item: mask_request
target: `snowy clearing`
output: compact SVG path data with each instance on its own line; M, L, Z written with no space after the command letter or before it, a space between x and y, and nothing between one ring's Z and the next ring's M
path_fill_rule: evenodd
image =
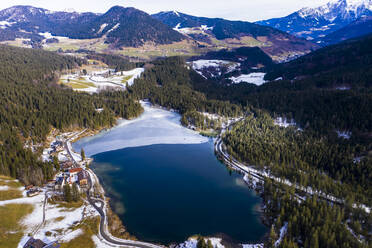
M84 233L81 229L71 231L71 227L75 226L75 224L81 222L84 218L97 216L98 212L90 205L84 203L81 207L75 208L71 208L58 207L55 205L47 204L45 210L45 223L40 229L33 233L34 238L49 242L53 239L62 243L64 242L68 242ZM43 194L36 197L34 205L35 207L33 212L25 218L22 222L26 227L25 233L26 235L34 231L36 226L40 225L42 220L43 212L43 206L44 196ZM48 232L52 233L47 235L47 231Z
M344 131L336 130L336 132L339 138L347 139L351 139L350 138L352 134L350 131Z
M200 70L211 67L220 67L222 66L231 65L235 67L239 66L241 64L233 62L222 60L198 60L191 62L193 70Z
M10 204L31 204L34 208L32 213L26 216L21 220L21 224L25 226L23 237L18 245L19 248L22 248L29 238L28 234L32 233L34 238L41 239L45 244L55 240L61 242L67 242L81 235L84 232L80 229L72 231L70 228L74 226L85 218L99 215L93 207L86 203L77 208L71 208L59 207L56 205L46 204L45 209L45 220L44 225L41 226L43 218L43 209L45 197L51 195L44 188L40 194L32 197L27 197L23 186L18 189L23 192L23 197L9 200L0 201L0 206L4 206Z
M193 237L191 237L186 241L178 245L177 244L177 248L197 248L197 238ZM224 248L224 245L221 244L222 239L221 238L217 238L211 237L209 238L205 238L206 243L209 239L211 242L213 247L216 248Z
M297 125L295 121L293 119L289 121L286 118L278 117L274 120L274 124L278 126L287 128L287 127L291 126L295 126Z
M237 77L232 77L229 79L233 81L232 82L236 84L244 82L247 83L255 84L255 85L259 86L265 83L266 82L264 79L265 73L259 72L254 72L256 73L244 74L243 74Z
M264 248L264 244L242 244L243 248Z
M78 73L74 74L69 74L61 76L60 80L62 83L71 87L75 90L78 91L90 93L94 93L98 92L107 88L111 88L126 89L126 86L130 86L133 85L135 79L139 78L144 71L144 68L136 68L129 71L124 71L116 72L110 69L106 69L95 71L87 75L82 75Z
M165 110L151 106L151 104L146 102L140 102L144 108L144 112L139 118L132 120L121 120L116 127L108 131L101 132L101 133L92 137L86 137L73 144L74 151L79 151L83 147L87 156L92 156L99 153L131 147L136 147L157 144L198 144L207 142L208 138L204 137L193 131L181 126L180 121L181 116L178 113Z
M205 78L208 77L217 77L222 75L222 73L228 73L232 72L236 70L240 67L240 63L233 62L224 60L197 60L189 63L194 70Z

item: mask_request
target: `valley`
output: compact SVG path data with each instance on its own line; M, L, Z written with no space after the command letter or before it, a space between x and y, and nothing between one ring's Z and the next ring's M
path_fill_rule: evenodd
M103 13L47 10L30 6L13 6L0 11L0 145L0 248L60 247L219 248L322 248L345 247L366 248L372 245L372 184L372 90L372 36L368 29L371 9L370 0L333 0L328 4L315 8L304 8L288 16L255 23L197 16L175 11L166 11L150 14L132 7L115 6Z

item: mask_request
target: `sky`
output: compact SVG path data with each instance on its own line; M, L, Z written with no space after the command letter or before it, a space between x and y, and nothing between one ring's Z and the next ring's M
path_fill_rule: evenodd
M192 15L208 17L218 17L233 20L255 21L277 17L281 17L287 15L304 7L315 7L330 1L328 0L62 0L0 0L0 9L4 9L16 5L30 5L56 11L60 10L73 9L79 12L88 12L105 13L111 6L118 5L128 7L134 7L149 13L156 13L162 11L174 10Z

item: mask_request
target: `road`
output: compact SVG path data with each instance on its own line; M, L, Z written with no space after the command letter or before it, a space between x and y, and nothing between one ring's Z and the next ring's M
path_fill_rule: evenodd
M112 82L113 81L97 81L93 79L91 78L93 77L89 77L89 80L93 81L91 82L100 83L109 83L119 86L123 88L126 88L124 84Z
M344 201L335 197L335 196L314 190L310 187L304 187L298 184L294 184L287 180L276 177L264 171L257 170L250 166L245 164L238 161L226 152L223 148L223 142L220 135L217 139L215 143L215 150L217 154L221 155L224 161L227 165L242 171L262 181L266 178L269 178L275 181L275 182L284 184L290 186L294 186L296 190L300 191L307 194L315 195L328 201L333 203L342 204L344 203ZM353 204L353 208L361 208L368 213L370 213L371 208L363 204ZM298 199L302 199L304 198L297 194Z
M47 197L47 192L45 192L45 196L43 204L43 218L41 224L36 227L35 228L32 232L33 236L34 235L39 231L42 226L43 228L44 222L45 224L46 211L46 207L48 196Z
M100 221L99 230L102 237L105 241L111 244L116 245L128 247L147 248L162 248L164 247L153 244L144 242L128 240L124 240L112 237L109 233L107 229L107 219L106 214L104 208L105 202L100 199L95 199L91 197L91 193L92 183L91 174L89 173L88 188L86 192L88 201L97 211L100 215ZM70 139L67 139L63 144L68 153L69 156L74 163L76 167L80 167L79 163L75 160L69 145ZM100 203L101 207L97 206L96 202ZM80 134L84 132L83 130Z

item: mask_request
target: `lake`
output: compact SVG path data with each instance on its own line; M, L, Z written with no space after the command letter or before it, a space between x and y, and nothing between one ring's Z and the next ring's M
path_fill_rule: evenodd
M99 178L107 194L111 199L110 203L113 209L121 219L129 232L140 240L165 244L176 242L182 242L192 235L199 234L206 236L224 236L238 243L251 243L259 241L267 233L267 228L261 223L259 209L261 200L245 183L242 176L229 170L215 157L213 149L213 141L190 132L179 125L179 115L163 110L146 109L141 120L129 125L125 125L96 136L83 139L73 145L74 149L78 152L82 146L88 155L94 158L91 167ZM140 137L140 144L135 144L136 134ZM110 144L114 144L115 149L110 148ZM173 132L166 132L167 127ZM163 114L161 119L158 110ZM156 119L151 120L155 114ZM163 138L168 135L168 140ZM99 154L99 148L103 151ZM166 123L171 120L170 125ZM156 143L158 139L160 144Z

